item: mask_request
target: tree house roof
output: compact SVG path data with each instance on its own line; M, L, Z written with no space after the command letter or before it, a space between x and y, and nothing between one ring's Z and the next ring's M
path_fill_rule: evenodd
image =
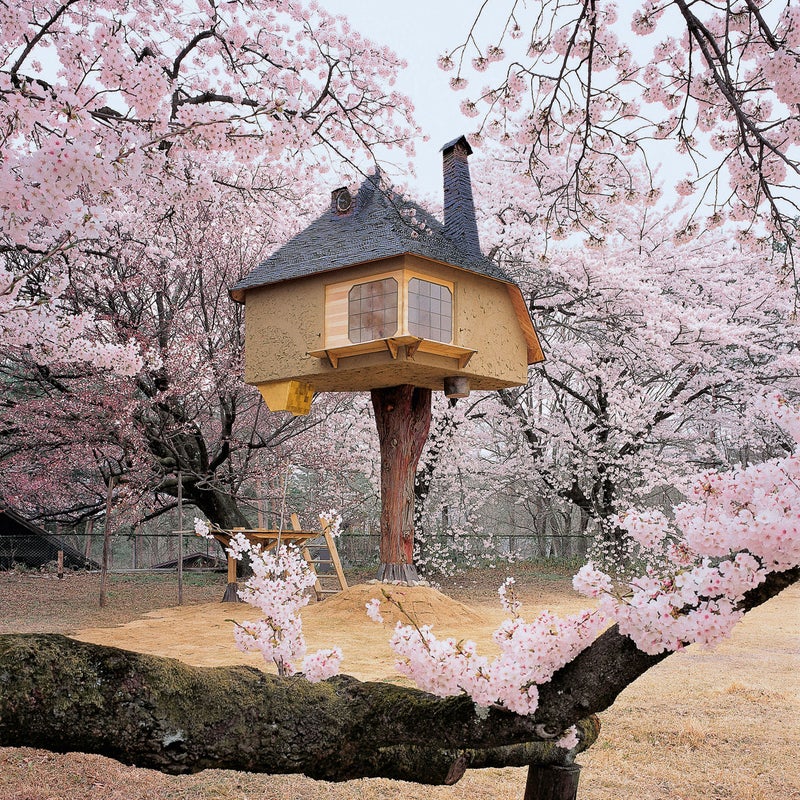
M365 179L353 198L345 187L333 192L331 206L305 229L256 267L230 290L232 299L243 303L246 290L405 254L413 254L514 285L513 279L500 267L480 253L466 159L471 150L464 136L444 145L445 171L444 178L445 224L383 183L379 172Z

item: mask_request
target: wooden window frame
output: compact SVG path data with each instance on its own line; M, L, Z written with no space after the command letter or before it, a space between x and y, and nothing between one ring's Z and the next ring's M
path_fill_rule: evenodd
M308 352L312 357L327 359L333 368L338 368L340 359L370 353L388 351L392 358L397 358L400 347L405 347L406 357L412 358L417 351L455 359L457 369L463 369L476 351L454 343L457 317L457 296L455 283L417 270L403 268L326 285L325 290L325 327L323 348ZM349 340L349 292L357 285L379 281L392 277L398 282L398 308L397 329L394 335L379 339L354 343ZM414 335L409 332L408 314L409 302L409 284L414 278L447 288L451 296L451 337L449 342L443 342Z

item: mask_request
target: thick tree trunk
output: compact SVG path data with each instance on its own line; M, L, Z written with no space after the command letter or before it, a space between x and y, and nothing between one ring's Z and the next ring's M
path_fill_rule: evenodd
M382 683L361 683L344 675L315 685L300 677L280 679L248 667L202 669L165 659L74 641L59 635L0 635L0 746L31 746L63 752L78 751L104 754L124 762L175 774L217 768L279 773L300 772L314 778L332 780L379 776L428 783L454 783L468 767L570 764L575 754L555 747L552 739L572 724L578 724L582 750L595 740L600 726L593 714L608 708L630 683L669 654L647 655L639 650L613 627L540 688L540 708L526 718L496 708L480 711L467 696L440 699L419 691ZM747 594L742 609L754 608L800 578L800 567L768 576L766 583ZM566 780L549 780L556 787L566 792Z
M414 534L414 484L416 469L430 429L431 419L431 390L407 385L373 390L371 394L379 438L381 458L381 527L379 579L412 581L418 578L413 562Z
M222 529L227 530L239 527L249 528L252 524L242 511L236 498L217 489L211 488L201 488L193 481L186 487L185 498L190 501L212 522Z

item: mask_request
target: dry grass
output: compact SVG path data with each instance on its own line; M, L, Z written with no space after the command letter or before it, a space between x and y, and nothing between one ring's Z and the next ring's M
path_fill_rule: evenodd
M578 760L584 765L579 796L585 800L769 800L800 797L797 755L800 744L798 682L800 631L800 587L794 587L746 617L731 640L712 653L691 648L666 660L625 691L613 708L603 715L604 730L598 743ZM27 749L0 748L0 799L5 800L190 800L382 800L401 796L406 800L522 800L526 771L522 769L473 771L454 787L428 787L377 779L328 784L296 776L264 776L211 770L194 776L173 777L125 766L101 757L78 754L60 755ZM81 638L115 642L157 652L173 647L182 658L197 663L240 660L230 640L231 607L217 605L223 585L186 585L187 608L166 609L175 603L174 579L114 578L107 609L97 609L97 576L70 576L60 582L51 577L0 575L0 632L47 630L73 633L82 628ZM352 608L323 604L308 607L305 617L311 647L342 640L349 655L348 673L390 675L390 656L383 650L386 632L356 616ZM457 607L425 596L415 602L430 602L430 613L441 616L436 628L484 638L498 618L495 588L504 577L489 570L456 579L443 587L449 595L471 606L459 624ZM545 605L569 612L579 605L564 576L530 571L517 573L526 610ZM247 616L249 609L236 608L235 616Z
M174 575L146 574L110 575L106 607L101 609L98 604L100 586L98 574L66 573L62 581L53 573L16 573L0 572L0 633L13 632L53 632L70 633L81 628L118 625L135 619L152 610L177 605L177 583ZM224 579L212 574L187 574L184 581L184 602L190 604L213 602L221 597L220 582Z

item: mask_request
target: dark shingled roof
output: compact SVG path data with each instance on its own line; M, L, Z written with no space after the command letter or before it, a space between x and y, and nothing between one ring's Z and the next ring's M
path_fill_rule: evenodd
M232 299L243 302L246 290L375 260L409 253L445 263L509 283L515 283L504 270L478 252L468 253L445 233L444 225L418 205L405 199L391 189L381 187L380 172L363 181L354 199L351 209L341 214L332 206L301 232L255 268L230 290Z

